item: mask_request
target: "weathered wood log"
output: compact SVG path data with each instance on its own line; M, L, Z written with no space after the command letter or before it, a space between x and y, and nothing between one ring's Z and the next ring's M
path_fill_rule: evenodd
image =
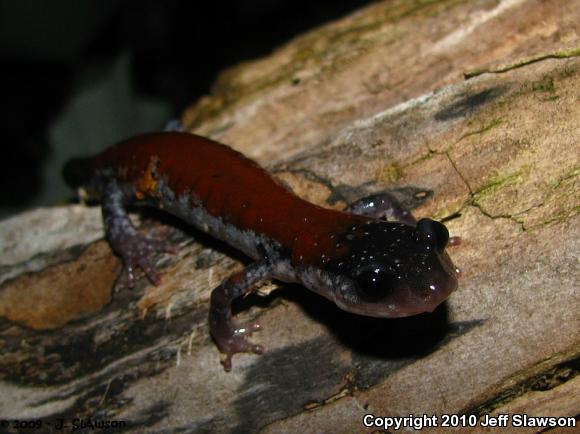
M580 352L579 230L580 104L580 1L507 0L470 2L383 1L293 40L268 57L232 68L220 77L213 93L192 106L183 116L187 128L229 144L263 163L300 195L322 205L339 208L354 199L376 191L392 190L420 215L444 219L452 232L464 241L449 252L463 273L458 291L434 314L399 320L370 319L350 315L303 288L285 285L266 297L250 296L240 304L239 320L259 319L265 330L255 337L270 350L263 356L242 355L235 358L233 373L224 373L208 333L207 316L209 291L245 261L237 253L170 219L146 220L141 229L160 232L179 245L179 254L158 256L163 283L154 288L143 277L132 290L118 276L120 263L103 240L98 209L76 206L34 210L0 224L0 419L37 419L47 433L60 417L71 427L75 419L121 421L129 432L370 432L381 427L363 427L363 416L438 416L435 432L449 432L442 425L442 414L475 415L577 416L580 412L579 356ZM477 424L460 432L500 432ZM529 427L521 432L538 432L543 428ZM505 433L516 430L511 419Z

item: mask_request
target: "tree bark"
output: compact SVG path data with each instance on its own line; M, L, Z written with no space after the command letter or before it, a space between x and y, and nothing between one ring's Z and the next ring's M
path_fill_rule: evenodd
M580 0L452 1L379 1L349 16L294 39L268 57L234 67L220 75L213 92L190 107L182 118L188 130L220 140L258 160L300 195L323 206L340 208L355 199L377 191L394 191L420 217L444 219L452 234L462 237L462 243L449 252L463 272L458 290L433 314L398 320L369 319L351 315L300 287L286 285L264 297L248 296L237 316L243 322L258 318L264 330L253 338L270 350L263 356L236 355L232 373L224 373L207 327L209 293L220 281L242 266L239 255L172 221L145 220L140 229L169 236L179 247L179 254L157 257L164 282L156 288L141 277L134 289L127 289L119 276L119 262L103 239L98 209L79 206L34 210L0 224L0 367L0 419L36 419L45 433L61 417L70 428L75 418L123 422L127 432L371 432L381 428L362 425L365 413L383 417L436 415L438 424L425 432L447 432L442 414L480 416L476 427L459 427L460 432L499 432L482 426L483 415L576 416L580 413L580 292L578 288L580 131ZM517 432L539 432L543 428L529 427ZM505 432L517 431L511 419Z

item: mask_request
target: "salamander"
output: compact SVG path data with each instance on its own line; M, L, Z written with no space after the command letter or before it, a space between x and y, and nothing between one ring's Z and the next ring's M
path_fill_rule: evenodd
M135 205L153 206L168 212L238 249L255 262L228 278L211 292L209 317L210 331L220 351L225 354L224 367L229 372L233 354L244 352L263 354L264 347L250 342L247 338L259 325L240 326L233 321L231 305L233 300L253 290L258 283L272 278L283 282L296 282L330 300L344 310L362 315L387 318L408 316L432 311L456 289L458 272L445 250L449 242L449 233L442 223L427 218L417 221L388 194L376 195L355 202L345 211L324 208L303 200L273 178L256 163L229 147L207 138L183 132L159 132L134 137L113 146L91 158L70 160L63 169L65 181L72 187L82 186L89 195L101 201L106 234L113 251L121 257L132 287L135 268L140 267L154 284L160 281L151 258L158 251L172 249L165 243L139 233L128 218L127 207Z

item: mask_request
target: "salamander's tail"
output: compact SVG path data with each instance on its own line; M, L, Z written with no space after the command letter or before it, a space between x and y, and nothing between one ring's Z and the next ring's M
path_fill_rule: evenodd
M87 158L73 158L65 163L62 172L63 177L65 181L71 188L75 188L87 185L93 174L91 160Z

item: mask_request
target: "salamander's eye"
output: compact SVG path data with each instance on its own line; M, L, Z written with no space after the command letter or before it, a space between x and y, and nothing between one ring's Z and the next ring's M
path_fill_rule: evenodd
M449 233L446 227L442 224L436 221L429 219L420 219L417 225L417 229L421 231L434 241L434 243L437 250L442 251L445 249L449 240Z
M359 292L362 298L371 301L377 300L387 296L392 291L392 278L391 274L380 269L371 269L373 270L364 271L355 278L358 286Z

